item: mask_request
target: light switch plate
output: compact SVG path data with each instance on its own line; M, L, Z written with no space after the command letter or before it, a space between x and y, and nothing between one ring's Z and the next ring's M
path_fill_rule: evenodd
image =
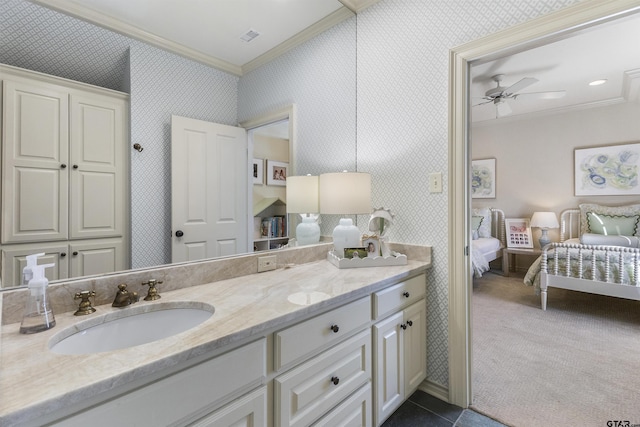
M276 268L276 255L270 255L272 256L268 256L258 257L258 273L268 271L275 270Z
M429 191L432 193L438 193L442 192L442 175L439 171L435 173L431 173L429 176Z

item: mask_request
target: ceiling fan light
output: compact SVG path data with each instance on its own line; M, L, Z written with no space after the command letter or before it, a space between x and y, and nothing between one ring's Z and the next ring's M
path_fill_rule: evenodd
M588 84L591 86L598 86L606 83L607 81L607 79L600 79L592 81Z
M511 108L507 102L503 100L499 100L499 101L495 103L496 107L496 113L498 118L501 117L508 115L512 113L512 109Z

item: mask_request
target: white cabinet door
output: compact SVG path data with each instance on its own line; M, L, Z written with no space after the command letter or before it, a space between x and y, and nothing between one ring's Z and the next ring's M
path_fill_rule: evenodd
M63 89L53 85L31 84L20 81L3 80L3 105L4 117L2 129L2 213L2 243L26 242L68 239L68 213L67 209L68 187L68 95Z
M122 236L125 228L126 198L125 179L127 168L125 164L126 158L124 149L126 114L126 104L125 100L94 94L83 95L71 94L70 177L70 197L69 201L70 231L70 239Z
M69 255L70 277L75 277L108 273L124 270L126 267L124 247L122 239L116 238L111 239L95 239L84 241L78 241L70 242L69 247Z
M404 324L407 328L403 330L404 340L405 396L408 397L411 393L417 389L420 384L426 377L427 358L426 349L426 301L423 299L404 310Z
M45 269L45 274L49 281L68 278L68 257L69 248L65 241L60 243L50 243L44 244L40 243L7 245L2 248L2 283L8 286L17 286L21 284L23 268L26 266L26 256L37 253L45 253L45 255L38 258L38 264L55 264L53 267Z
M263 387L229 404L198 421L190 425L190 427L267 427L267 392L266 387Z
M379 425L399 407L404 399L404 369L403 348L404 344L402 331L403 313L399 312L379 322L373 326L374 332L374 357L375 375L374 380L375 388L374 393L375 425Z

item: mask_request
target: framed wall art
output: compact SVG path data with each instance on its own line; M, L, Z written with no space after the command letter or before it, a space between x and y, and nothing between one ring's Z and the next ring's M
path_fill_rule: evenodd
M487 159L473 160L472 161L471 188L472 198L496 198L496 159L494 158Z
M640 184L638 180L638 174L640 167L640 143L627 144L580 149L575 149L574 178L576 196L591 195L640 195Z
M505 219L505 225L507 241L507 247L516 248L533 248L533 242L529 218L515 218L513 219Z
M252 169L253 185L260 185L264 184L264 159L253 158L253 165Z
M288 170L289 164L287 163L270 160L267 160L267 185L282 186L286 186L286 178L288 174Z

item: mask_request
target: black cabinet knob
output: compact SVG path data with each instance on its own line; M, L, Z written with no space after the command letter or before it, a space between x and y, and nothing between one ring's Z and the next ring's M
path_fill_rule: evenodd
M183 231L179 230L177 232L176 230L176 234L175 232L176 237L183 237L184 234Z
M407 298L411 297L410 296L410 293L408 291L404 291L406 292L403 292L403 296Z
M337 333L339 330L339 326L337 325L333 325L329 328L335 333Z
M66 257L67 254L65 252L61 252L63 253L60 253L60 257Z
M75 250L72 254L72 255L77 256L78 254L77 250L76 252Z
M75 165L74 163L73 168L74 169L78 169L78 165Z
M405 323L407 323L407 325L411 327L413 324L414 323L410 320L409 320Z
M65 164L61 164L60 167L62 169L64 169L68 166Z
M338 385L340 380L339 379L339 378L335 376L331 378L331 382L335 385Z
M407 324L404 323L399 326L404 330L408 329L407 328Z

